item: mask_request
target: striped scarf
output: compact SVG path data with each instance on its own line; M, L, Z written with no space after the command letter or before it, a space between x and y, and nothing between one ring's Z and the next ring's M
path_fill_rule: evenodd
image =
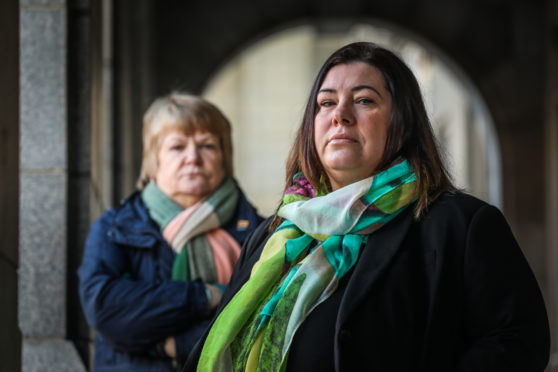
M148 209L149 215L160 227L164 237L177 255L173 264L172 279L179 280L189 280L199 278L206 283L219 283L224 285L228 284L234 266L240 254L240 246L228 233L219 227L225 223L233 216L239 197L239 191L234 182L231 178L227 178L216 191L207 198L185 209L176 203L158 188L154 182L149 183L142 192L141 196Z
M281 371L286 365L286 357L296 330L313 309L328 298L337 289L339 281L356 263L361 248L369 235L394 218L416 199L416 177L405 160L398 160L385 171L327 194L314 190L302 174L295 176L294 185L286 190L283 204L278 214L286 219L275 231L264 246L261 256L252 269L250 278L218 316L206 339L198 365L198 371Z

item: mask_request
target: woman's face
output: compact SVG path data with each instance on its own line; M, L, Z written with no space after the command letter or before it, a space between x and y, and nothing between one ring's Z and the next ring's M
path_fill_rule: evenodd
M176 202L184 207L188 207L212 193L220 184L223 180L225 175L223 155L218 137L208 132L195 132L192 136L187 136L180 131L174 130L165 135L162 140L158 154L158 163L155 180L159 188Z
M328 72L321 86L317 96L318 111L315 117L314 126L314 140L319 158L334 190L371 176L378 166L383 154L386 141L392 108L392 101L391 94L385 89L385 82L381 72L375 67L363 62L355 62L348 64L341 64L334 67Z

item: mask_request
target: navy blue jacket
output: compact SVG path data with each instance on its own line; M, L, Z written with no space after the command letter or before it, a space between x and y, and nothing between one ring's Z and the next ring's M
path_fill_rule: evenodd
M94 371L175 371L171 359L154 353L155 346L169 336L175 336L178 362L185 360L207 325L210 317L204 285L199 279L189 282L171 280L172 265L176 255L161 234L160 229L150 217L139 192L135 192L118 207L110 209L92 224L86 243L82 264L78 270L80 299L87 321L96 330ZM241 193L235 216L223 228L242 245L247 236L255 229L262 219Z

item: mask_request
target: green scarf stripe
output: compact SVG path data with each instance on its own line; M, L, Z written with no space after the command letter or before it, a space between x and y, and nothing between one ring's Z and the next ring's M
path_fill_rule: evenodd
M304 196L295 194L288 194L283 197L283 203L286 204L287 204L298 201L304 200L308 199Z
M364 219L360 219L358 223L353 227L352 231L359 231L364 228L378 223L384 224L390 221L394 218L410 203L416 200L416 182L410 182L401 185L395 189L392 190L376 200L374 204L378 209L377 213L368 213L368 218Z
M190 243L186 247L188 260L188 270L191 278L204 278L204 281L208 283L216 283L218 279L216 271L215 262L213 258L211 247L207 239L192 239ZM176 268L173 265L173 274ZM181 253L179 256L183 256Z
M393 192L401 192L400 187L401 186L408 184L414 185L416 183L416 179L417 178L413 177L409 179L398 179L390 181L386 184L382 185L378 188L376 193L363 195L362 199L363 203L369 205L373 204L376 205L376 203L379 199L384 198L388 195ZM395 186L391 185L395 182Z
M289 286L291 281L295 275L297 271L298 267L294 266L290 271L286 278L283 282L279 288L274 294L271 299L270 299L259 313L260 317L260 321L258 327L258 329L262 327L273 314L276 306L281 298L283 297L283 294L288 286Z
M364 195L362 199L366 200L366 204L373 204L379 198L400 185L405 183L414 182L416 177L406 162L402 162L380 173L375 176L369 192Z
M281 353L284 347L285 337L288 325L288 320L290 317L304 281L306 280L305 275L299 275L291 284L292 290L288 293L281 297L271 318L268 325L270 331L264 333L260 359L264 362L258 367L262 371L279 371L283 362Z
M245 369L246 367L247 360L253 344L258 333L259 317L259 310L253 312L249 319L230 345L230 350L233 360L234 371L240 371ZM258 309L260 310L271 297L273 291L269 291L268 295L263 300Z
M175 280L181 280L185 281L189 280L192 276L190 274L188 255L186 254L178 254L173 263L172 272L172 278Z
M150 182L145 187L141 194L141 197L145 204L148 208L148 212L150 216L159 226L161 230L164 230L169 223L179 214L183 211L183 208L166 195L154 182Z
M293 263L299 256L314 240L310 235L305 234L297 238L287 241L286 246L285 260L287 264Z
M239 192L233 179L229 177L223 183L217 190L204 201L213 207L214 212L217 216L221 225L227 222L234 214L239 198Z
M203 366L204 370L218 371L221 359L225 357L223 354L228 351L228 347L254 311L273 285L279 280L284 262L284 251L280 250L275 254L262 263L240 290L233 298L226 307L227 311L223 311L215 321L208 335L201 354L198 366ZM286 241L297 236L297 232L290 229L284 229L271 237L268 241L271 245L278 244L284 246Z
M342 236L332 236L323 243L324 251L326 257L331 265L335 270L335 273L338 278L342 278L354 265L358 258L361 246L363 245L364 237L356 234L349 234ZM337 249L341 244L342 250Z

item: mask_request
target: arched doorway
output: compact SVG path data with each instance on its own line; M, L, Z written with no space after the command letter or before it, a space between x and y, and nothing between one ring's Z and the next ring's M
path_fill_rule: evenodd
M235 173L240 183L264 214L271 214L279 201L284 178L284 165L304 108L313 79L323 61L337 48L351 41L372 41L398 52L418 78L434 129L457 186L497 206L502 206L501 162L498 141L490 115L478 91L458 66L428 42L404 30L382 22L372 20L368 23L337 25L334 31L308 24L290 27L259 40L241 52L217 72L205 87L204 96L222 108L233 124L233 138L235 153Z

